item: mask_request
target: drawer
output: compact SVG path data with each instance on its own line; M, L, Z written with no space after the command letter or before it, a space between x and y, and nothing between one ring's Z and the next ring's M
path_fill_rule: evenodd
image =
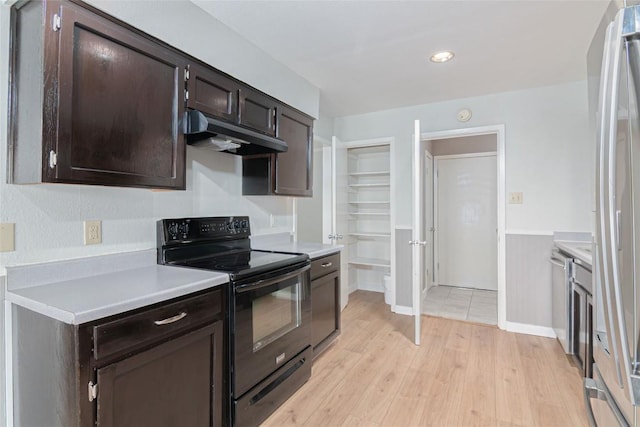
M337 253L314 260L311 263L311 280L314 280L315 278L323 276L334 271L339 270L340 266L340 255L341 254Z
M101 359L114 355L127 352L159 342L179 332L193 328L221 317L222 309L222 292L220 288L207 293L186 298L108 322L93 327L93 352L95 360Z

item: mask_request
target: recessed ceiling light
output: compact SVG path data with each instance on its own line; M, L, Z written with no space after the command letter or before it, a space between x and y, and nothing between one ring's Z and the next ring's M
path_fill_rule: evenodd
M455 56L453 52L449 51L441 51L443 52L438 52L432 55L430 58L431 61L437 63L442 63L446 62L450 60Z

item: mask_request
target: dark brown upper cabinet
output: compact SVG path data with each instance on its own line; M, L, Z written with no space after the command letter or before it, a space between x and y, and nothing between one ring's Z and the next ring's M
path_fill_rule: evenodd
M200 65L194 62L189 64L187 76L187 107L200 111L206 115L225 120L274 137L276 133L276 116L280 103L274 99L223 73L213 68Z
M288 146L288 151L284 153L250 156L243 157L243 195L252 195L312 196L313 161L312 157L313 119L307 115L280 104L278 108L277 121L277 131L276 136L286 142Z
M277 136L288 143L288 152L276 154L275 168L274 193L279 195L312 196L312 160L313 150L312 146L313 130L313 120L291 108L281 107L278 116L278 132Z
M198 110L204 113L235 123L238 121L238 106L240 86L239 82L213 69L202 66L196 63L190 63L187 78L187 90L188 96L187 107Z
M128 26L97 12L70 2L46 1L42 2L26 2L12 12L11 128L10 143L11 164L10 181L17 183L49 182L185 189L185 143L180 121L185 109L184 76L187 61L185 57Z
M240 108L239 123L253 129L271 136L276 136L276 116L280 103L273 99L257 91L245 86L240 89L239 99L240 101Z

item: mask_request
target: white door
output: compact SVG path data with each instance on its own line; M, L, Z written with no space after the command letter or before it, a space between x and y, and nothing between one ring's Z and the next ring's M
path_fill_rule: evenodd
M422 284L425 278L424 271L424 249L425 245L423 229L423 214L424 204L423 182L421 174L422 158L422 154L420 136L420 121L416 120L414 124L413 156L412 160L413 184L412 239L409 243L412 247L412 308L415 320L414 331L414 341L416 345L420 345L421 328L422 296Z
M344 246L341 252L341 274L340 278L341 296L341 311L345 308L348 302L349 290L348 257L348 246L343 237L347 235L348 223L348 172L347 167L348 163L347 150L345 146L335 135L332 139L332 230L331 239L334 245L344 244Z
M497 196L496 157L495 153L479 153L465 155L436 157L436 211L437 259L436 272L437 284L492 290L497 290Z
M422 285L422 301L424 303L428 288L432 286L434 278L433 275L433 255L434 250L433 245L434 240L433 235L434 228L433 223L433 157L429 152L425 151L424 164L424 219L424 234L426 237L425 254L425 279Z

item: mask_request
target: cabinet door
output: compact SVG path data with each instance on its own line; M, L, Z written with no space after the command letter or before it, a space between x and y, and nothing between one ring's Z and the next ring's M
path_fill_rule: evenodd
M53 168L45 161L46 178L50 181L113 185L175 188L185 188L185 147L183 133L179 125L184 109L184 70L187 62L178 54L130 30L71 3L63 3L60 8L61 20L59 47L57 86L58 96L57 137L48 148L56 153L57 163ZM51 152L45 148L45 157Z
M339 270L322 277L311 282L312 320L312 343L315 356L332 341L332 338L338 335L340 330L340 289Z
M287 107L281 107L278 116L278 137L284 140L288 146L288 152L276 154L275 167L274 193L279 195L302 196L312 196L312 179L313 175L312 166L312 151L313 120Z
M237 122L238 116L238 100L240 84L234 80L225 75L195 64L189 64L189 76L187 85L188 95L187 106L213 116L232 122Z
M214 324L172 340L153 348L97 370L98 397L97 404L97 426L129 427L150 426L158 427L187 426L222 426L222 410L224 397L222 320Z
M240 110L239 123L260 132L273 136L277 133L275 124L277 107L278 105L276 101L261 93L247 87L242 87L240 90L239 101L240 99Z

